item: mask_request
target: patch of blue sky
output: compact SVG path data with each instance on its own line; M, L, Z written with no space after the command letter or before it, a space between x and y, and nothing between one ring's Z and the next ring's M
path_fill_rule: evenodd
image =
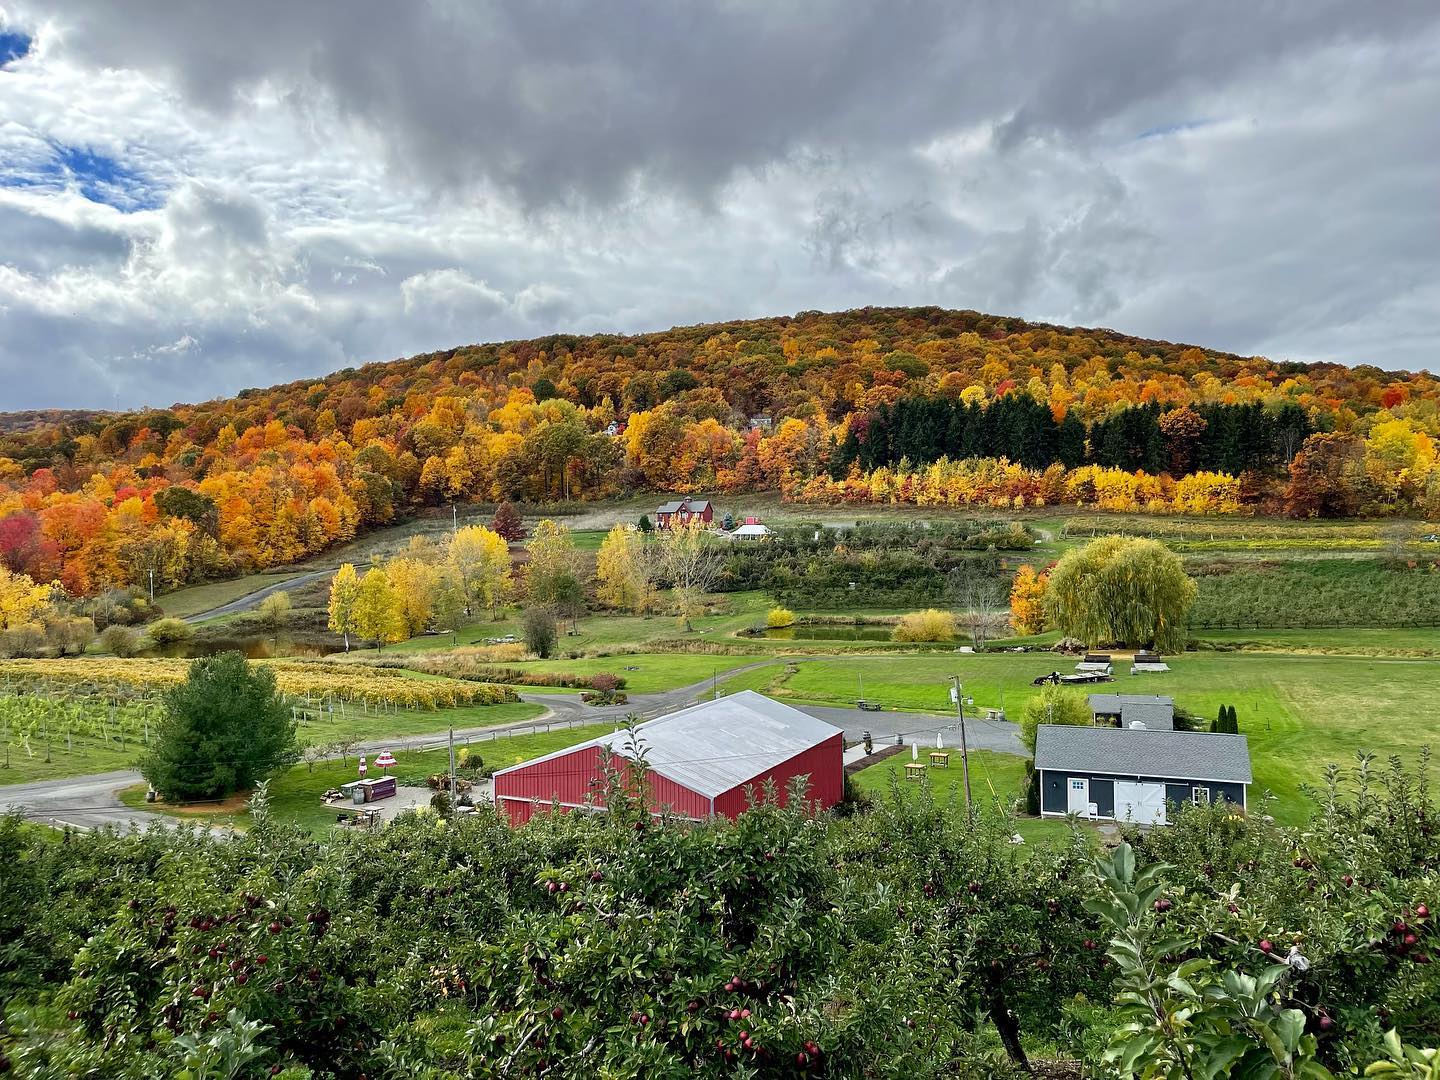
M0 68L18 59L25 57L30 51L32 43L32 38L24 33L14 30L0 29Z
M1183 121L1160 125L1142 131L1136 136L1136 140L1143 140L1163 137L1202 128L1213 123L1211 119L1196 119L1198 120Z
M157 208L164 203L165 188L113 157L89 148L51 143L49 156L41 160L24 156L8 159L0 156L0 186L58 191L73 189L91 201L104 204L126 213Z

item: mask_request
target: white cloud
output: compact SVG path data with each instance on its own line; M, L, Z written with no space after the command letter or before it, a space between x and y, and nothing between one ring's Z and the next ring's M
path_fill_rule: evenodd
M1440 12L1416 0L1366 10L1333 0L1254 8L1237 0L1203 10L1172 2L1050 9L1043 20L1011 3L905 6L845 0L822 23L770 5L673 6L573 4L541 21L528 3L377 5L364 20L324 2L174 5L55 0L9 13L37 36L33 54L0 72L0 408L196 399L427 349L558 331L635 331L699 321L871 304L936 303L1123 330L1273 356L1433 367L1440 173ZM95 155L66 170L55 164L65 150Z

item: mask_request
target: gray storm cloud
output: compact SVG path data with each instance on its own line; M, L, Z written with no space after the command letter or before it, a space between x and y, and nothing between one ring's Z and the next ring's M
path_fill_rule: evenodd
M878 303L935 303L1090 324L1249 352L1423 368L1435 364L1436 255L1440 12L1432 3L976 3L492 3L252 0L249 4L53 0L0 13L36 38L33 52L0 73L0 257L0 407L170 402L438 346L559 330L644 330L692 321ZM43 165L48 146L94 148L162 194L142 208L104 206L77 181L57 185ZM91 376L84 384L32 368L35 354ZM193 340L183 358L159 350Z

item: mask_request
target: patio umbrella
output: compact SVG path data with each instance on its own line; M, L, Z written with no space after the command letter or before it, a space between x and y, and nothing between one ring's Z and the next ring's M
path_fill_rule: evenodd
M384 750L375 759L374 764L379 767L385 770L396 765L396 760L389 750Z

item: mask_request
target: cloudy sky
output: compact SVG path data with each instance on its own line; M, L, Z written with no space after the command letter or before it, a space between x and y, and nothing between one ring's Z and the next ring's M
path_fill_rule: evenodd
M564 331L642 331L695 322L876 304L937 304L1120 330L1276 357L1440 369L1440 7L1431 0L1211 0L826 1L386 0L0 0L0 408L165 405L439 347Z

